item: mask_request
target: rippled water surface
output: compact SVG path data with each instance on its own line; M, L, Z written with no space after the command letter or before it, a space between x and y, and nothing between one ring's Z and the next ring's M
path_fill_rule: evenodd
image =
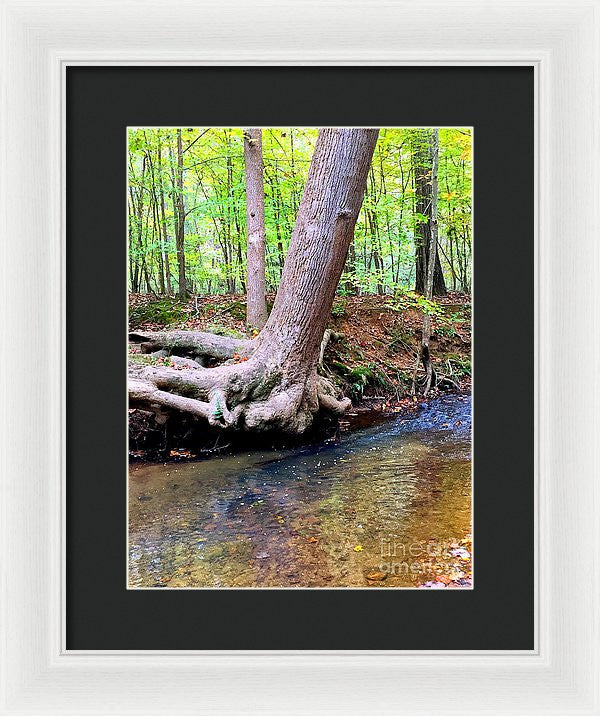
M437 399L409 418L402 417L342 436L341 442L303 449L244 453L195 462L132 466L129 483L129 586L139 587L415 587L433 577L443 551L471 532L471 464L470 451L471 403L468 397L455 395ZM379 579L368 581L367 577L379 572Z

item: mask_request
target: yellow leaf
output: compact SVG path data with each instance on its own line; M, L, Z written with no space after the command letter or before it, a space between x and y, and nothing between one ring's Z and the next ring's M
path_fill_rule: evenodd
M361 545L357 545L354 547L354 551L356 552L360 552L363 551L363 546Z

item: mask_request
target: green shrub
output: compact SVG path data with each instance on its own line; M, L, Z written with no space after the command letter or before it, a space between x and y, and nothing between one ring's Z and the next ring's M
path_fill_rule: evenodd
M331 310L331 315L336 318L342 317L346 315L347 310L348 306L348 301L339 298L335 300Z
M452 364L451 365L454 372L462 376L470 376L472 371L470 356L462 356L458 354L447 354L444 359Z
M355 397L362 397L366 388L370 386L373 387L387 387L387 380L383 373L376 368L373 364L368 365L363 365L354 367L346 374L345 379L350 384L352 392Z

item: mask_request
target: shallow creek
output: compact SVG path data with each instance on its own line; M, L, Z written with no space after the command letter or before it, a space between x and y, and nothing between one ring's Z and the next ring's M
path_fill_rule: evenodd
M451 572L455 587L471 587L469 578L461 579L463 565L459 557L471 533L471 403L467 396L455 395L435 399L410 416L402 416L343 435L339 442L284 451L247 452L184 463L132 465L129 480L129 587L353 587L370 588L415 587Z

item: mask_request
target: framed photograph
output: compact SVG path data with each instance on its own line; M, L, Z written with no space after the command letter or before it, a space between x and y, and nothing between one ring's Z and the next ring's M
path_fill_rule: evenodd
M595 2L468 5L207 4L71 3L67 12L53 1L4 3L2 208L8 354L4 369L2 588L2 713L366 713L598 713L598 576L597 433L598 273L598 8Z
M200 128L129 127L128 132L128 271L129 275L128 380L131 471L128 484L128 584L130 589L233 588L472 588L471 352L472 128L354 128L350 127Z

